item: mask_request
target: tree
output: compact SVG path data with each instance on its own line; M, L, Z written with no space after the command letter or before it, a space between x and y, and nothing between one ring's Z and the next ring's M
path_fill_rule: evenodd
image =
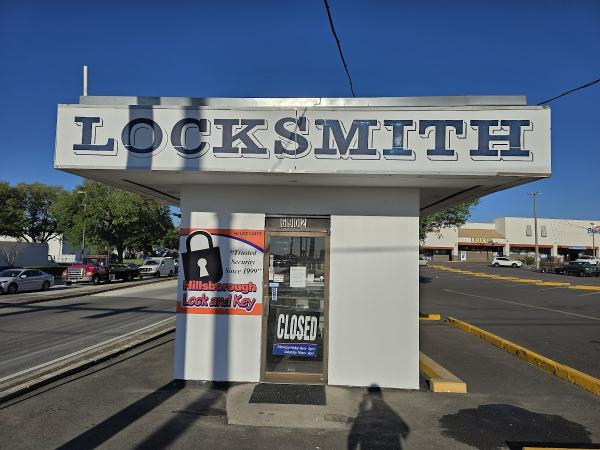
M471 208L475 206L478 202L478 200L473 200L461 203L442 211L434 213L420 219L419 239L422 243L424 241L428 232L454 227L460 227L468 220L471 214Z
M87 181L75 189L70 195L64 196L56 206L56 214L65 231L66 236L73 242L80 241L85 228L86 244L97 248L104 248L108 251L116 250L120 262L126 249L133 251L150 251L153 244L157 244L173 226L168 208L153 200L145 198L139 195L121 190L115 187L95 182Z
M173 250L179 250L179 243L180 239L179 232L179 227L171 226L171 228L167 230L165 234L159 243L163 248Z
M39 183L28 184L24 183L17 184L14 188L3 181L0 185L0 202L2 200L0 234L16 238L21 241L44 243L62 233L52 210L53 203L65 192L61 186L52 186Z
M23 212L15 189L11 187L9 183L4 181L0 181L0 236L10 236L14 237L19 234L19 231L22 226Z

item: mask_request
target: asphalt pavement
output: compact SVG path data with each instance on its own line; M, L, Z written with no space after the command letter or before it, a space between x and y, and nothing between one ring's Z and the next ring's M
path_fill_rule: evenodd
M467 274L450 272L429 267L420 267L420 310L424 313L439 313L444 317L451 316L474 325L556 361L565 364L600 379L600 290L587 290L573 289L566 286L551 286L480 277ZM446 266L476 272L492 273L508 277L539 279L550 282L570 282L574 284L599 285L598 279L534 273L523 269L493 268L482 265L454 263Z
M174 317L177 279L144 285L133 285L129 288L72 298L45 301L41 303L28 302L12 305L6 305L0 309L0 378L5 377L69 354L123 335L169 318Z
M411 449L521 449L524 445L553 447L569 442L571 448L596 448L589 445L600 441L600 401L598 397L539 369L443 322L421 323L422 349L469 383L469 394L434 394L430 392L387 389L369 394L366 388L326 387L326 405L249 404L247 398L238 394L240 389L252 392L254 384L197 383L184 387L172 382L173 334L0 405L0 441L5 449L71 449L92 448L115 449L282 449L404 448ZM248 423L265 422L265 416L272 426L253 426ZM312 420L314 428L298 428ZM231 419L242 420L245 424L236 423Z

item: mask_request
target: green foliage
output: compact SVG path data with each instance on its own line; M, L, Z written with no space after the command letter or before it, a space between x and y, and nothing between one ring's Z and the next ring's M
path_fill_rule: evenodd
M16 190L7 182L2 181L0 184L0 235L9 236L19 235L19 228L21 227L23 216L22 210L20 204L20 200L17 196Z
M471 208L475 206L478 202L478 200L473 200L464 202L442 211L434 213L420 219L419 238L421 242L424 241L428 232L445 228L458 227L462 226L469 218L471 213Z
M57 201L55 212L70 242L80 242L85 229L86 245L96 249L98 253L104 253L104 249L109 251L116 250L120 261L122 261L125 249L132 251L150 251L153 244L158 244L173 227L168 208L155 201L136 194L124 191L112 186L89 181L75 188L73 192Z
M166 249L175 250L179 250L179 239L180 241L179 232L179 227L171 226L171 228L167 230L164 236L159 242L160 245Z
M43 243L59 235L62 231L53 213L53 205L65 192L62 187L46 185L39 183L26 184L21 182L12 188L7 182L0 182L0 221L0 235L10 236L23 241Z

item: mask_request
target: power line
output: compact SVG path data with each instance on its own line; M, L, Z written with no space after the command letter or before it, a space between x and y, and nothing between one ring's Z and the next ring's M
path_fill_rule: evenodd
M539 103L538 102L538 106L545 104L562 97L570 94L574 92L591 86L599 82L600 82L600 78L570 90L564 92L559 95L556 96Z
M323 0L326 8L331 30L334 37L336 41L339 53L349 82L351 92L353 97L356 97L355 90L354 92L353 84L346 61L345 60L340 41L337 35L333 21L328 0Z

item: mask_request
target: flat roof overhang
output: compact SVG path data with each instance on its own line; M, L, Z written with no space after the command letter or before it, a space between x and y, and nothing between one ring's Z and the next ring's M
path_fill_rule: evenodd
M81 97L79 105L59 105L55 168L90 179L118 186L169 204L179 205L181 185L217 185L222 184L276 186L313 186L419 188L421 214L428 214L458 203L550 176L550 134L549 111L546 107L525 106L525 97L490 97L347 98L339 99L205 99L146 97ZM477 139L472 130L466 130L464 138L451 141L457 155L454 160L436 161L422 156L434 144L432 134L424 135L416 128L404 136L416 156L411 160L403 161L331 159L298 158L268 159L233 158L193 159L181 158L169 144L159 153L150 157L132 157L122 145L121 132L127 120L143 117L155 120L168 136L173 122L182 117L206 117L212 124L213 135L217 130L213 119L218 116L231 117L231 113L244 117L266 116L270 122L283 115L304 114L314 126L315 117L338 117L351 123L353 118L367 119L369 114L381 122L389 117L460 118L466 121L473 117L528 118L532 125L522 140L533 156L527 160L478 161L468 157L468 148L476 148ZM73 123L81 115L101 117L101 125L94 129L94 139L99 143L117 140L114 155L76 154L74 149L82 140L82 123ZM374 147L382 148L388 145L390 130L381 126L378 131L382 136L372 137ZM267 148L269 139L280 137L270 131L261 131L260 140Z

